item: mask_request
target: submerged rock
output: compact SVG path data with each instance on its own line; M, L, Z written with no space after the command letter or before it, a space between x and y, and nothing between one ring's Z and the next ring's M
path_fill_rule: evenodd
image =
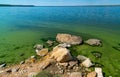
M82 38L79 36L72 35L68 34L57 34L56 39L58 42L70 44L75 45L83 43L82 42Z
M95 45L96 46L101 46L102 45L101 40L97 39L89 39L86 41L84 42L86 43L93 46Z
M61 62L65 62L73 59L72 58L72 57L69 50L66 48L58 47L58 46L54 48L53 49L51 57L55 59L56 61Z
M54 42L50 40L49 39L46 43L50 45L50 46L53 45Z
M48 52L48 48L43 48L45 49L41 49L41 50L37 52L37 55L41 56L45 56Z
M39 44L37 44L34 46L34 50L35 48L37 53L37 49L38 51L42 49L43 49L43 45Z
M88 57L86 60L82 62L82 65L85 67L89 67L93 65L90 59Z

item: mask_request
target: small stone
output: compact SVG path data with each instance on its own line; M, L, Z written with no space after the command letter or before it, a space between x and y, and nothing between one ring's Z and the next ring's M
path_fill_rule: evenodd
M12 71L12 73L17 72L18 72L19 68L13 68Z
M21 61L20 64L20 65L25 63L25 61Z
M71 47L71 45L66 43L62 43L64 44L59 44L58 47L63 47L64 48L69 47L67 48Z
M6 66L5 62L4 64L2 64L1 63L0 68L2 68Z
M96 67L95 70L96 74L97 72L97 77L103 77L102 70L102 68L100 68Z
M36 44L34 47L34 49L39 50L43 49L43 45L40 44Z
M72 72L69 77L82 77L82 73L80 72Z
M78 55L77 58L79 61L83 61L87 59L88 58L82 55Z
M50 40L49 39L46 43L50 45L50 46L53 45L54 42Z
M76 65L77 63L78 65L78 61L69 61L69 66L72 67Z
M85 67L89 67L93 65L90 59L88 57L86 60L82 62L82 65Z
M45 49L42 49L36 53L38 54L36 55L43 56L47 55L48 51L48 48L43 48Z
M96 77L97 75L95 71L89 73L88 72L87 77Z

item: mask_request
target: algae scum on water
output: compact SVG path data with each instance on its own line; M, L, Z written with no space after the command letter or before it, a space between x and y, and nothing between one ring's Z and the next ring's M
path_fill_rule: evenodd
M34 52L33 46L38 43L44 43L46 39L47 40L53 40L57 33L68 33L81 36L86 40L90 38L97 38L101 40L102 40L103 44L101 47L92 47L88 45L84 44L81 46L75 46L70 50L73 50L72 55L76 56L79 54L87 56L95 62L97 66L102 66L106 77L110 76L115 77L119 77L120 65L120 57L119 59L120 53L120 35L119 37L120 31L120 6L115 6L117 7L11 7L0 7L0 58L0 64L6 63L8 65L6 66L18 63L23 60L24 60L33 55L35 55L35 50Z

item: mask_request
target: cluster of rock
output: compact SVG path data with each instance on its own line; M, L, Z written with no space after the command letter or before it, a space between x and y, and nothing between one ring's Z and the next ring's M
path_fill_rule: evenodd
M56 74L62 74L63 76L64 77L97 77L95 76L99 77L103 77L102 70L102 68L95 67L95 70L94 71L89 69L89 67L93 66L93 65L92 61L88 58L82 55L78 55L77 57L73 57L68 48L72 46L70 45L78 45L83 43L83 39L79 36L72 35L68 34L57 34L56 39L59 43L57 46L53 47L52 51L50 53L48 49L49 48L44 48L44 46L40 44L35 45L34 47L37 55L41 56L39 67L41 70L45 70L53 65L53 67L51 68L55 68L58 70L55 70L55 71L51 69L51 71L49 72ZM95 45L97 46L101 45L101 41L97 39L90 39L84 42L90 45ZM36 59L35 60L35 56L30 56L32 57L24 61L21 61L20 64L29 63L27 64L31 63L35 63ZM15 72L19 70L19 68L15 69L9 70L6 72ZM54 44L53 43L53 42L49 40L46 42L50 45ZM29 73L28 77L32 77L31 73L30 75ZM3 66L2 64L1 66Z
M96 68L95 67L95 71L91 71L89 70L88 72L88 68L92 66L93 66L93 64L90 59L91 58L88 58L82 55L78 55L76 58L72 56L69 49L66 49L72 46L70 45L78 45L83 43L83 41L81 37L79 36L72 35L68 34L57 34L56 39L60 44L59 44L55 47L53 49L50 53L49 52L48 54L48 50L49 49L45 48L42 49L41 48L42 47L44 47L39 45L36 47L40 47L40 48L37 48L40 49L42 50L40 50L37 53L37 55L41 56L45 56L46 57L42 63L41 66L42 69L44 69L52 64L52 62L54 62L56 67L61 70L53 72L55 73L59 73L64 74L63 77L85 77L83 76L91 77L103 77L102 72L103 71L99 72L101 71L98 72L98 70L101 70L101 68ZM97 39L89 39L86 41L84 42L90 45L95 45L97 46L101 45L101 41ZM50 42L50 44L54 43L50 41L46 41L49 42ZM49 56L47 55L49 54ZM84 71L83 69L84 67ZM101 72L101 76L100 75ZM97 69L97 72L96 70Z

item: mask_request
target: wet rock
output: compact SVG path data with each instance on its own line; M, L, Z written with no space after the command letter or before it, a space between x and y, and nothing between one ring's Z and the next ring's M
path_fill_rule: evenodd
M57 34L56 39L58 42L70 44L75 45L83 43L82 42L82 38L79 36L72 35L68 34L59 34L61 33Z
M61 44L57 45L60 47L66 48L69 47L67 48L71 47L71 45L66 43Z
M61 62L62 64L62 62L66 62L73 59L72 58L72 57L69 50L66 48L58 47L58 46L54 48L53 49L52 53L51 58L54 58L57 62Z
M93 46L101 46L102 45L101 40L95 39L89 39L86 41L84 42L86 43Z
M93 65L90 59L88 57L86 60L82 62L82 65L85 67L89 67Z
M37 49L38 51L42 49L43 49L43 45L39 44L37 44L34 46L34 50L35 48L37 53Z
M96 74L97 72L97 77L103 77L102 70L102 68L100 68L96 67L95 70Z
M37 52L37 55L41 56L45 56L48 52L48 48L43 48L45 49L41 49L41 50Z
M82 55L78 55L77 58L79 61L83 61L87 59L88 58Z
M97 75L98 74L94 71L89 73L88 72L87 77L96 77Z
M72 72L69 77L82 77L82 73L80 72Z
M5 62L4 64L2 64L1 63L0 68L2 68L6 66Z

